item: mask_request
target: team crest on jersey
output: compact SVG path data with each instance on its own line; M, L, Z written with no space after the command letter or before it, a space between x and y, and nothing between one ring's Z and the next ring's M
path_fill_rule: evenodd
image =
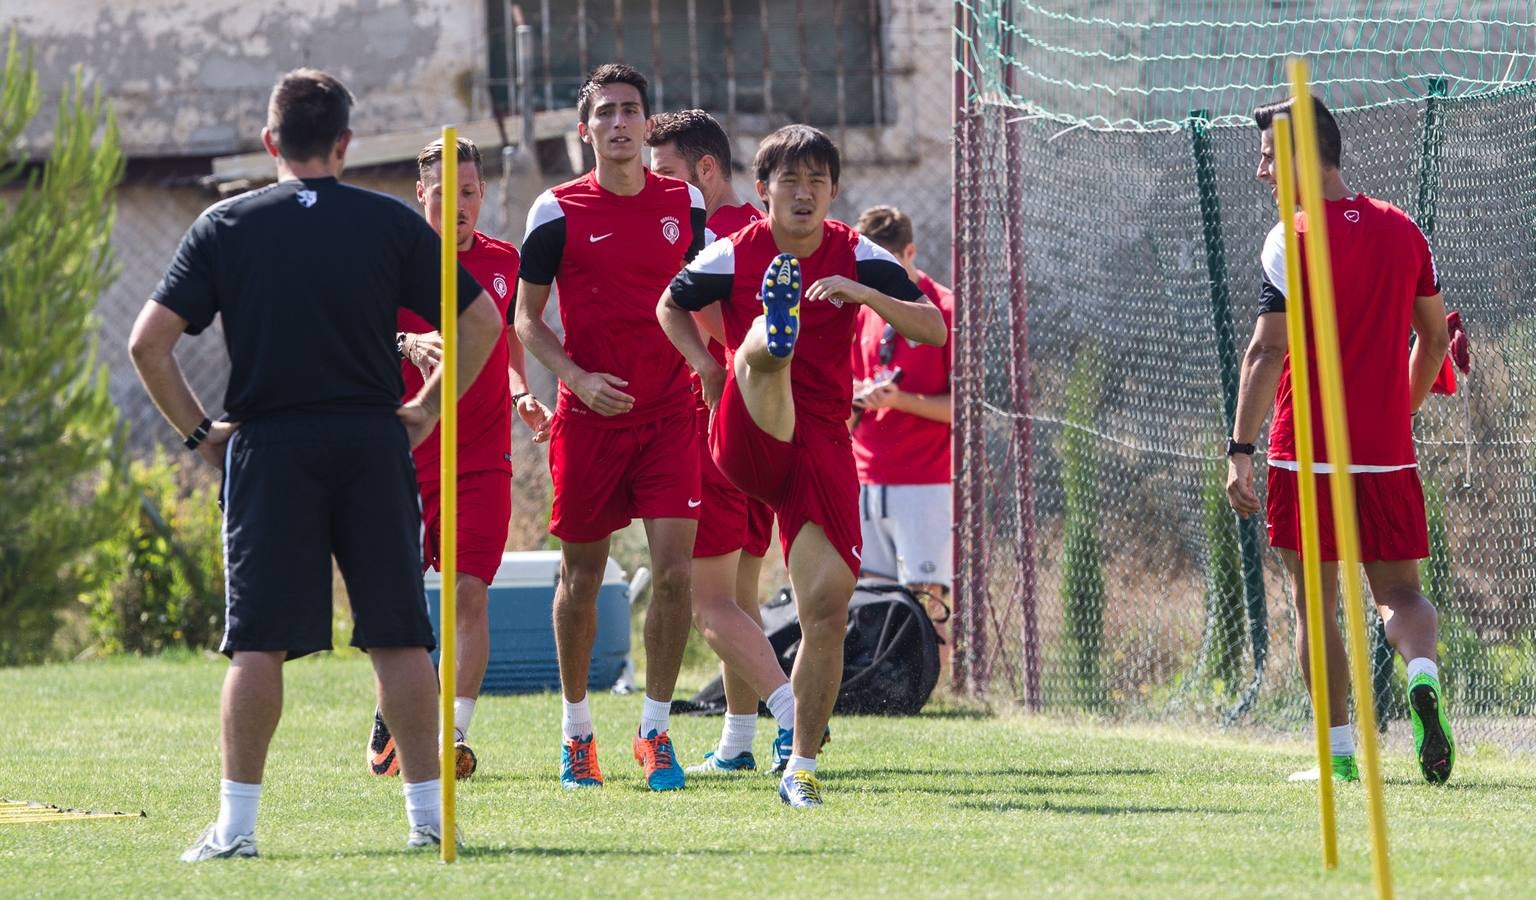
M1358 223L1360 219L1360 213L1356 210L1346 210L1343 215L1346 220L1352 223Z
M498 273L494 275L492 286L498 297L504 298L507 296L508 286L507 281L503 274Z
M318 196L315 190L301 190L296 193L296 199L304 208L311 208L318 202Z
M665 216L660 221L663 236L672 244L677 243L681 236L679 220L675 217L669 216Z

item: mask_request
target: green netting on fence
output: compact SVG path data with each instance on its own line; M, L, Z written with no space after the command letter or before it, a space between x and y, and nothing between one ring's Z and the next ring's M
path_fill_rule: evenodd
M960 7L976 24L959 35L959 61L970 95L1063 122L1115 128L1154 129L1175 127L1195 109L1205 109L1217 123L1241 116L1284 91L1286 57L1305 54L1313 63L1312 79L1318 93L1336 109L1355 109L1421 98L1426 76L1444 76L1449 97L1475 95L1536 79L1536 5L1526 0L1315 0L1308 2L1257 0L1167 0L1139 3L1092 0L961 0Z
M986 88L971 92L956 122L957 443L957 678L966 689L1048 710L1082 710L1118 718L1177 716L1193 724L1255 723L1300 732L1310 718L1296 663L1291 588L1257 521L1239 523L1225 506L1221 441L1229 432L1236 363L1256 318L1260 247L1277 214L1269 190L1255 179L1259 133L1233 116L1284 92L1266 78L1261 99L1240 68L1196 96L1172 93L1167 110L1205 107L1211 115L1160 129L1065 128L1051 116L1022 113L1017 94ZM1440 65L1406 78L1418 54L1399 62L1400 82L1356 86L1369 101L1340 111L1346 177L1352 188L1397 204L1418 220L1432 241L1449 307L1461 309L1474 343L1473 370L1456 397L1433 396L1414 426L1430 521L1432 558L1423 565L1423 588L1440 609L1442 663L1448 700L1462 740L1536 752L1536 303L1536 88L1467 74L1433 84ZM1408 742L1400 663L1386 653L1373 617L1381 717L1392 741ZM1411 12L1460 19L1492 9L1513 22L1515 4L1418 4ZM1204 21L1243 21L1258 4L1202 4ZM1262 51L1284 54L1300 20L1287 18ZM1149 43L1160 30L1150 26L1130 48L1143 56L1175 52ZM1044 4L989 5L1030 23ZM986 85L989 64L978 64L964 84ZM1177 13L1193 4L1155 4L1153 13ZM1307 17L1326 19L1329 5L1319 3ZM1356 4L1385 19L1384 4ZM1324 60L1314 73L1344 72Z

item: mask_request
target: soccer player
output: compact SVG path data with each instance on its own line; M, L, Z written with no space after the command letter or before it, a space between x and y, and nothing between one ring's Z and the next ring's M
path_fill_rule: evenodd
M859 565L858 485L847 425L851 409L851 360L858 307L867 305L905 337L937 346L947 340L942 314L925 298L896 259L845 224L825 218L838 189L840 154L828 136L807 125L788 125L761 143L753 163L757 190L768 217L714 243L673 279L656 312L670 338L700 377L706 400L715 411L710 434L711 454L723 473L743 491L769 503L776 515L803 635L792 678L796 707L791 756L780 784L780 798L795 808L822 805L815 761L840 687L847 611ZM729 366L722 367L709 353L689 314L721 302Z
M510 323L519 259L515 247L475 230L484 196L481 153L472 140L458 138L458 210L455 237L460 262L486 290L506 324L506 340L497 342L487 363L460 402L458 470L458 570L455 578L457 626L454 716L457 778L469 778L477 768L477 758L466 742L489 655L488 593L505 549L511 511L511 418L514 407L538 443L547 439L550 413L527 389L523 350ZM414 396L441 358L442 338L427 321L407 308L399 310L397 344L401 356L406 398ZM436 431L413 451L421 496L424 531L423 565L440 569L440 434ZM418 155L417 197L433 230L442 233L442 143L440 139L429 143ZM383 716L377 712L369 746L369 770L376 775L398 774L394 748Z
M752 747L756 732L759 698L764 700L777 721L779 738L773 743L773 771L778 771L788 759L794 718L793 691L761 626L757 584L772 535L772 511L763 501L748 497L722 474L709 454L708 435L711 412L695 374L697 444L701 473L702 505L692 564L693 620L696 628L722 659L722 673L727 705L718 747L706 754L703 762L685 769L690 775L756 770ZM710 234L723 238L762 218L755 206L742 202L731 180L731 145L718 120L699 109L657 115L648 138L653 173L684 179L699 189L704 199ZM718 307L711 307L694 316L709 335L708 350L717 363L724 366L723 326Z
M1407 661L1409 703L1420 770L1429 783L1444 783L1451 774L1456 752L1437 677L1437 611L1421 593L1417 561L1429 555L1423 491L1417 471L1411 421L1438 375L1450 340L1433 258L1425 236L1406 214L1388 203L1350 190L1341 170L1342 141L1336 121L1321 101L1315 101L1331 264L1333 273L1362 563L1390 645ZM1275 409L1268 450L1267 530L1291 577L1297 614L1296 649L1304 678L1310 683L1292 410L1293 404L1285 313L1287 303L1283 224L1276 224L1265 241L1258 321L1242 367L1235 425L1227 446L1229 503L1241 517L1259 512L1252 457L1270 396ZM1337 550L1326 474L1331 471L1321 430L1321 405L1315 388L1312 421L1319 424L1313 450L1316 459L1333 772L1343 780L1358 780L1347 701L1349 689L1346 649L1336 619ZM1292 149L1275 147L1272 119L1292 106L1289 100L1259 108L1253 116L1262 136L1257 177L1276 191L1274 156ZM1418 337L1407 360L1401 347L1410 328ZM1318 371L1309 329L1308 356L1313 373ZM1305 216L1298 212L1297 228L1305 230Z
M597 621L596 602L608 558L611 533L638 517L644 521L655 579L645 625L646 687L641 722L631 747L652 790L681 789L686 781L668 732L670 703L690 624L689 569L701 501L692 399L686 369L654 318L654 303L672 275L704 245L705 211L701 193L685 182L649 173L641 161L649 114L646 78L629 66L609 63L594 69L578 93L578 136L595 149L595 170L541 194L528 214L514 327L525 347L561 380L550 444L550 467L554 490L550 530L561 542L562 564L555 598L554 621L563 695L561 784L571 789L603 784L586 694ZM542 319L552 283L558 281L564 343Z
M862 571L864 575L902 582L926 602L939 634L941 667L947 669L951 649L947 640L948 600L953 568L950 442L952 417L950 379L952 362L950 348L926 346L898 338L893 327L865 308L860 309L853 365L855 378L853 448L860 481L860 507L863 547ZM910 216L893 206L876 206L862 212L855 229L899 259L911 279L943 315L947 330L953 326L954 294L915 266L916 250Z
M397 308L405 305L433 324L438 319L440 239L420 216L395 199L339 183L350 138L351 93L331 75L311 68L284 74L272 91L262 143L276 159L277 184L214 204L192 225L135 324L129 346L139 376L160 412L206 462L223 469L226 628L220 649L231 658L221 703L222 771L219 815L181 859L257 856L254 831L267 751L282 711L284 661L331 648L331 561L334 554L347 586L355 621L352 644L367 650L376 674L379 704L396 735L409 827L407 847L437 847L441 836L441 785L438 779L436 683L428 654L434 643L420 575L420 514L409 450L432 432L438 414L439 375L404 405L394 337ZM229 421L211 423L185 380L172 352L181 334L203 331L219 315L231 363L225 406ZM503 328L496 307L462 268L457 302L462 326L461 384L472 382Z

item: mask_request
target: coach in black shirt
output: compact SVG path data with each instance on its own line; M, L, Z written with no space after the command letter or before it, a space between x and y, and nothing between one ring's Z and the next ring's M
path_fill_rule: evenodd
M394 198L338 183L349 139L350 92L325 72L301 68L282 77L272 92L263 143L276 160L278 183L210 206L187 232L163 280L140 313L130 340L131 356L150 396L189 448L223 471L227 625L220 649L232 659L223 690L221 813L182 859L255 856L254 828L266 753L282 707L282 662L331 646L331 557L342 571L355 616L354 645L368 650L376 672L380 706L397 741L410 827L407 846L436 846L441 838L441 794L436 755L436 678L427 653L434 645L421 580L420 516L411 447L429 435L437 420L439 375L406 405L394 337L397 308L404 305L438 326L440 239L421 216ZM231 362L225 422L210 423L171 353L181 334L201 332L220 314ZM461 325L460 385L471 384L503 328L493 303L461 267L458 303Z

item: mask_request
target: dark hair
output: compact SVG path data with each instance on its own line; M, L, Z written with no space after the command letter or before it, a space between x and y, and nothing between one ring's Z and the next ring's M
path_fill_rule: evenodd
M887 205L879 205L865 210L861 214L855 226L856 230L871 241L897 256L913 243L913 225L909 216L896 207Z
M640 95L643 115L649 118L650 112L648 93L648 80L636 69L624 63L607 63L594 68L578 91L577 100L579 121L585 122L591 113L594 95L599 88L608 85L621 83L630 85L636 88Z
M443 158L443 140L439 138L426 145L419 153L417 160L419 179L425 182L427 174L433 166L440 164ZM457 160L461 163L470 162L474 164L478 175L483 179L484 172L481 153L477 145L469 138L459 137L457 141Z
M833 141L823 132L809 125L794 124L779 128L763 140L756 153L753 163L754 174L757 181L766 183L773 172L801 164L825 165L834 185L838 183L840 172L840 153Z
M1336 168L1341 167L1342 151L1342 138L1337 122L1322 100L1314 97L1313 101L1314 105L1319 155L1323 164ZM1253 119L1261 132L1271 129L1275 114L1282 112L1289 113L1294 103L1294 98L1284 100L1258 107L1253 113Z
M690 180L696 179L696 165L706 155L713 156L729 180L732 161L730 142L721 125L713 116L700 109L689 109L677 112L658 114L653 121L651 133L647 140L648 146L655 147L673 143L686 160L689 167Z
M267 127L273 134L281 156L288 161L302 161L320 158L328 155L341 135L348 129L350 113L355 98L338 79L326 72L310 68L299 68L284 74L273 88L269 101Z

